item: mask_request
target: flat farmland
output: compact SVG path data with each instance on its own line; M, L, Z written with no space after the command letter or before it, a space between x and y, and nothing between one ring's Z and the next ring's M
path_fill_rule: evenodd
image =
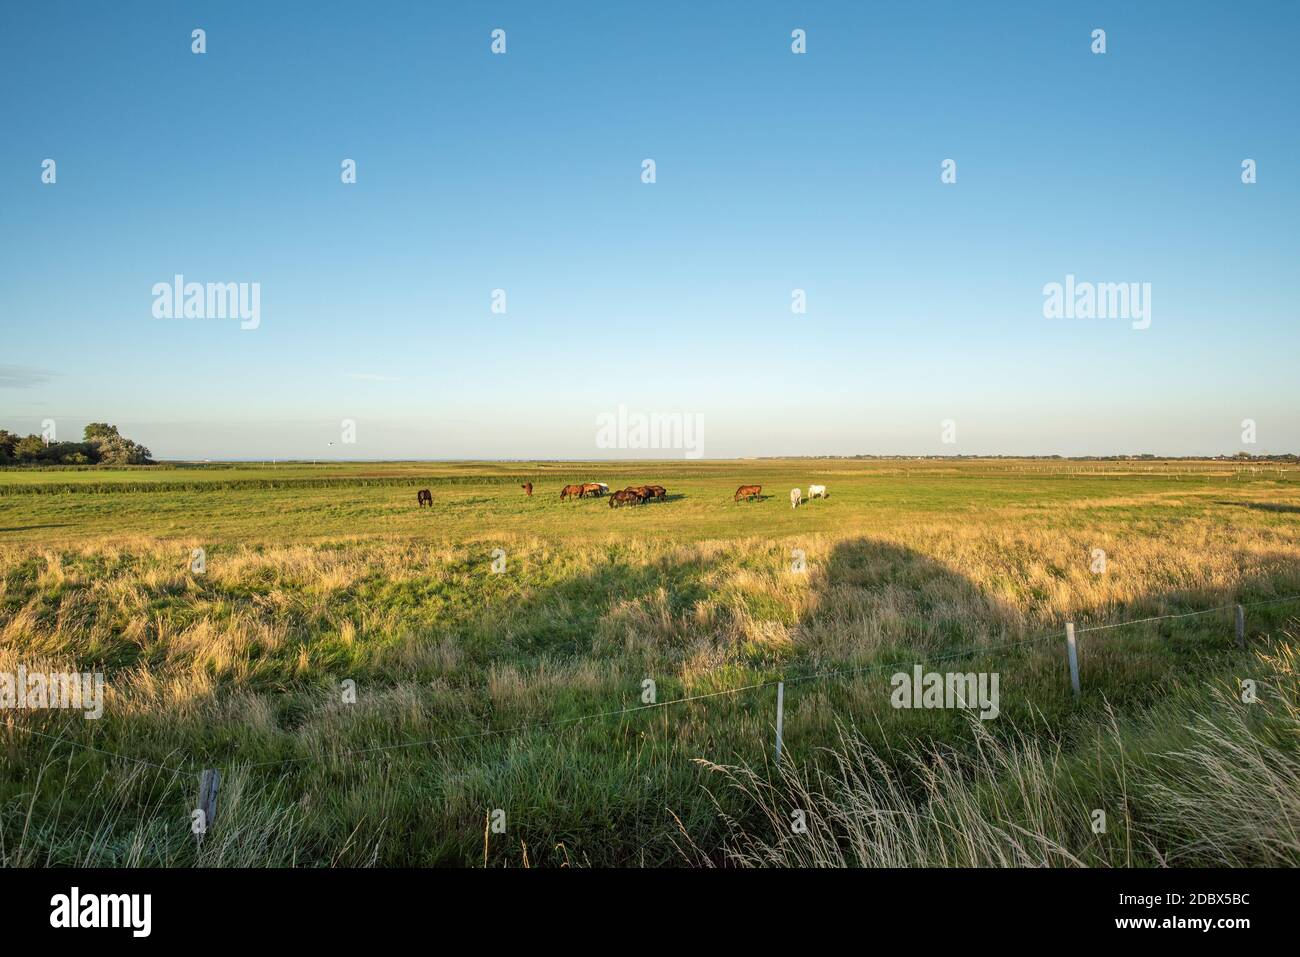
M0 728L0 855L10 864L466 864L514 866L771 863L1132 865L1298 863L1297 799L1295 646L1300 589L1300 470L1256 463L1149 461L756 459L751 461L182 464L140 468L0 470L0 667L103 672L104 715L10 710ZM999 675L999 715L983 722L965 708L895 708L890 676L914 668ZM666 486L667 500L611 510L608 499L559 500L569 482ZM199 770L223 771L221 817L201 844L189 832ZM1081 696L1073 697L1062 634L1067 620L1080 628ZM784 680L784 761L774 766L775 682ZM791 805L809 812L808 840L793 842L781 831ZM789 491L824 483L831 496L791 509ZM1247 605L1247 649L1233 642L1233 604ZM762 484L761 501L733 502L739 484ZM1250 708L1238 700L1243 677L1263 690ZM1108 810L1106 831L1092 828L1092 810ZM417 508L419 488L431 489L433 507Z

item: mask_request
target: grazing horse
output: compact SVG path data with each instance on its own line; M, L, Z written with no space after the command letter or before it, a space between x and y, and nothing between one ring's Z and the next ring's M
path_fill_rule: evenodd
M651 486L641 485L643 486L628 487L627 491L634 492L642 502L652 497Z
M829 494L825 485L818 485L814 484L809 486L809 492L808 496L809 500L816 498L828 498Z
M791 508L797 508L802 502L802 492L798 487L791 490L790 496Z
M426 503L432 508L432 497L430 489L422 489L417 492L417 497L418 507L423 507Z
M732 501L738 501L742 498L750 500L756 497L761 498L762 485L741 485L735 494Z
M533 493L533 483L529 482L524 483L520 486L525 492L528 497L531 497Z
M576 484L565 485L560 494L560 499L563 500L574 497L581 497L583 486Z
M641 502L641 496L633 490L629 489L624 489L613 493L610 497L609 503L611 508L628 504L635 504Z
M581 486L580 498L588 495L592 495L596 497L600 497L607 491L607 487L599 483L586 483Z
M664 487L656 485L652 485L647 487L651 497L663 502L666 498L666 490Z

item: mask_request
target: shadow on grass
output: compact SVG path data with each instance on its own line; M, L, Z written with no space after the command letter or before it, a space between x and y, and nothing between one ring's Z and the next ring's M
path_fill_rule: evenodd
M1234 506L1248 509L1278 513L1300 514L1300 506L1279 503L1261 502L1249 502L1220 500L1213 504Z
M498 582L454 629L470 666L459 669L471 688L440 681L433 693L409 689L386 703L383 690L366 686L357 716L341 719L307 696L301 716L288 711L293 700L265 696L280 713L266 734L249 735L238 710L207 725L151 730L148 720L121 724L126 733L99 743L166 763L180 762L167 747L225 766L238 757L272 762L251 777L271 788L263 802L278 813L310 795L316 803L299 861L330 862L356 843L355 859L389 865L468 864L484 851L483 808L509 808L510 840L492 844L492 863L518 863L518 837L527 841L536 862L559 864L569 851L594 864L681 863L673 843L680 835L668 807L705 846L716 846L719 826L704 788L710 783L692 759L763 761L771 746L772 688L628 716L617 711L638 704L642 675L660 677L660 701L677 698L683 662L696 654L727 688L772 676L792 678L880 663L882 679L873 685L838 679L788 685L785 729L791 757L803 760L834 741L834 722L886 719L892 741L960 734L960 718L951 712L890 712L888 680L890 670L981 671L1024 666L1025 685L1009 670L1002 686L1006 714L1053 702L1045 721L1054 730L1079 709L1070 695L1062 641L1003 656L1000 646L1064 627L1032 616L976 584L960 571L913 549L864 537L841 542L811 568L813 593L788 642L762 643L764 601L780 606L786 593L788 554L740 545L741 556L701 548L648 561L635 547L612 546L575 574L531 586ZM1233 653L1227 618L1210 615L1142 625L1136 643L1109 631L1080 635L1085 706L1092 721L1104 695L1126 702L1160 694L1152 679L1196 662L1220 662ZM1081 624L1193 611L1246 598L1273 597L1296 576L1283 570L1251 576L1217 590L1150 595L1117 607L1078 609ZM747 589L762 600L744 605L760 627L738 636L724 619L700 614L710 602L733 601ZM482 688L491 666L507 664L524 675L517 699L503 706ZM544 660L553 676L556 662L604 666L592 684L574 688L570 672L528 683ZM738 572L739 584L717 592L713 583L721 572ZM973 646L980 653L944 664L934 658ZM601 715L591 722L519 731L590 714ZM302 630L320 642L313 620L303 619ZM1271 619L1251 611L1249 631ZM403 749L421 738L451 742ZM155 736L157 753L144 747L144 734ZM184 806L166 808L182 821ZM51 785L50 806L63 796ZM275 765L281 755L301 763Z
M1027 610L987 591L959 571L918 552L892 544L863 538L838 543L825 564L810 610L799 626L804 651L821 652L833 660L852 661L885 653L940 654L965 648L982 649L1063 635L1067 619L1034 610L1053 598L1035 595L1031 580L1010 584L1028 593ZM1094 645L1102 634L1121 636L1141 627L1149 635L1211 630L1219 634L1223 648L1232 643L1231 604L1264 601L1300 592L1300 568L1281 553L1259 562L1259 569L1228 585L1148 593L1136 599L1095 604L1078 600L1071 615L1083 643L1085 634L1098 636L1086 640ZM1271 621L1275 616L1263 608L1249 616L1257 621ZM1161 618L1138 626L1138 619Z
M671 619L687 617L711 595L705 581L717 565L716 560L695 558L684 562L666 557L648 564L633 556L623 556L616 548L581 574L524 593L521 597L483 608L468 626L471 635L493 637L491 658L519 665L542 659L580 659L599 654L603 659L612 652L610 618L619 608L632 609L652 598L657 611Z

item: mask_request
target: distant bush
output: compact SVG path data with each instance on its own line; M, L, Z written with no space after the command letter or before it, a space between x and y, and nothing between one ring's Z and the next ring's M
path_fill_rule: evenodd
M97 447L100 464L121 465L134 465L151 464L152 460L150 451L141 445L121 436L116 426L109 425L105 423L90 423L85 427L84 436L85 441Z
M122 436L116 426L100 423L91 423L85 427L82 442L47 442L36 434L22 436L0 429L0 465L153 465L151 453L147 448Z

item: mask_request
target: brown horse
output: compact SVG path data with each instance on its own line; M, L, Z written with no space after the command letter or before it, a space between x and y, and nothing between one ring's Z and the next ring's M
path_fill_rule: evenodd
M651 497L661 501L666 500L666 490L664 487L656 485L652 485L647 487Z
M636 504L641 502L642 498L636 491L629 489L624 489L611 494L609 504L611 508L628 504Z
M739 501L742 497L750 500L756 497L761 499L761 493L762 489L761 485L742 485L736 492L733 501Z
M583 486L576 484L565 485L560 494L560 499L563 500L573 497L581 497Z
M531 497L533 493L533 483L529 482L524 483L520 486L525 492L528 497Z
M585 497L588 495L593 495L599 498L606 490L605 486L598 483L587 483L582 485L582 490L579 497Z
M426 503L432 508L432 497L430 489L422 489L417 492L417 497L418 507L423 507Z

